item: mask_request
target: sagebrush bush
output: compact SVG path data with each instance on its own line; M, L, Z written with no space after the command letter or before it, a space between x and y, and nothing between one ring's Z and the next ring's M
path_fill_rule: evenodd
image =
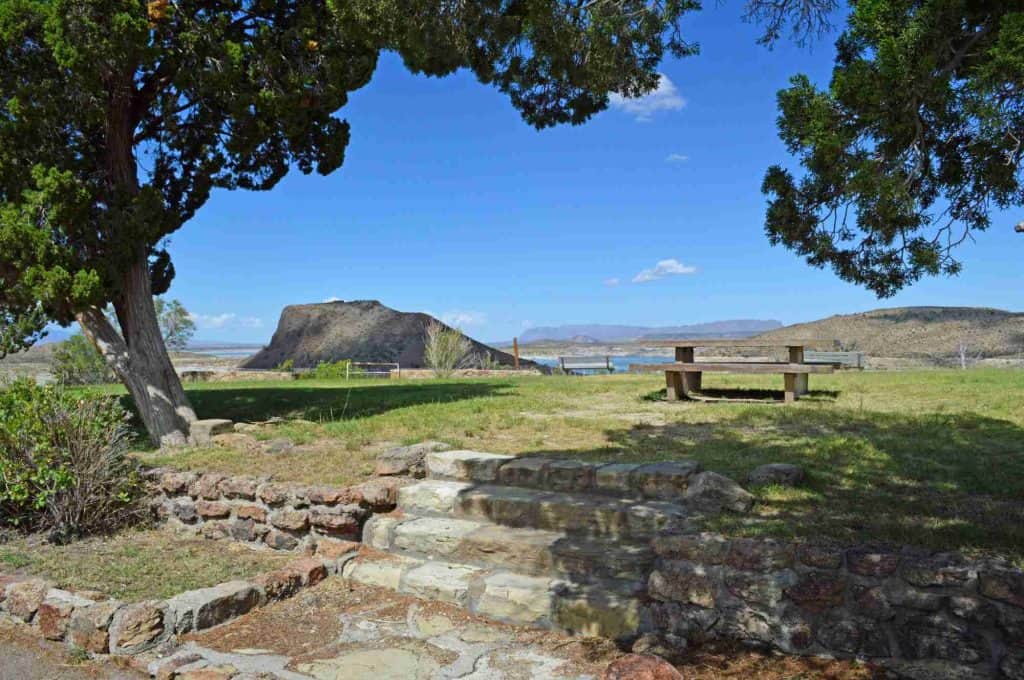
M51 363L51 371L58 382L68 385L87 385L114 382L114 375L100 353L87 338L80 334L75 334L54 348Z
M467 360L472 349L472 344L461 331L446 326L436 321L432 321L426 328L426 336L424 358L427 367L431 369L437 377L448 377L458 368L462 367Z
M144 485L137 465L128 455L132 433L126 422L126 413L114 397L75 394L58 386L40 386L30 379L20 379L0 388L0 524L30 531L47 531L53 541L62 542L84 535L108 532L136 522L144 516Z

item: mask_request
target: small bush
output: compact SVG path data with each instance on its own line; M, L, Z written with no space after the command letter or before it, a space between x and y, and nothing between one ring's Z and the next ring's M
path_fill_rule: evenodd
M284 372L289 372L289 373L294 371L294 359L287 359L279 364L274 370Z
M64 542L80 536L115 530L143 518L143 484L136 463L127 455L132 435L126 421L126 414L115 398L74 394L57 386L39 386L32 380L20 379L0 389L0 524L32 531L48 531L53 542Z
M436 321L432 321L426 328L425 361L427 367L431 369L437 377L448 377L466 361L472 349L472 345L462 332L456 329L450 328Z
M352 362L346 359L333 362L320 362L315 368L299 374L299 378L304 379L316 379L333 380L344 379L352 377L358 377L359 370L351 366Z
M64 385L89 385L113 382L115 377L103 357L90 341L81 334L76 334L55 347L52 356L51 369L55 379Z

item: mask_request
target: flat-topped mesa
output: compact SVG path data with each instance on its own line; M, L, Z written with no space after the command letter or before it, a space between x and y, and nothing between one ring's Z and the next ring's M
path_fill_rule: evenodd
M692 479L701 472L701 463L694 461L680 461L645 463L590 463L573 460L538 457L519 457L472 451L459 450L430 453L427 457L427 470L429 479L469 482L561 492L595 494L625 499L646 499L682 502Z

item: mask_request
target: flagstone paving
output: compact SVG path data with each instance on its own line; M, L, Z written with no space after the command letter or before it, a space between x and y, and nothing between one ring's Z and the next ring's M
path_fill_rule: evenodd
M199 655L212 666L230 665L245 673L295 680L355 680L459 678L469 680L529 680L537 678L597 679L609 662L620 654L612 642L598 638L572 637L559 633L497 623L469 614L460 608L441 602L418 600L386 589L346 582L339 578L332 578L304 595L257 610L231 623L184 639L184 649Z

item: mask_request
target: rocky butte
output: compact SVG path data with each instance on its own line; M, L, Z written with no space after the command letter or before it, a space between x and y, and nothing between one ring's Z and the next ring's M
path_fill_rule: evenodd
M426 368L424 357L427 327L437 320L428 314L401 312L390 308L377 301L336 301L316 304L291 305L284 308L270 344L241 365L245 368L271 369L290 359L297 368L314 367L322 362L332 362L347 359L360 362L396 362L403 368ZM468 337L472 347L470 355L489 358L491 362L511 367L515 362L512 356ZM538 368L534 362L520 360L521 367Z

